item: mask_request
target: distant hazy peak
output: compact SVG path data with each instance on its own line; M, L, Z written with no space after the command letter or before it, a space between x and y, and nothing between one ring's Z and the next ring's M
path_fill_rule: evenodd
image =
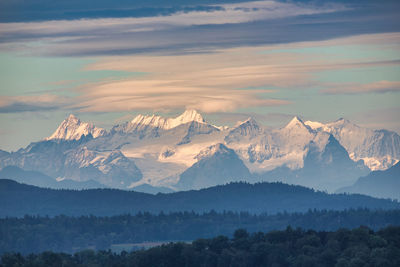
M174 128L180 125L185 124L191 122L205 123L204 118L197 111L192 109L185 110L181 115L174 118L165 118L154 114L149 116L141 115L136 116L131 122L132 124L141 125L147 125L164 129L166 130Z
M79 140L82 136L86 136L90 134L95 138L105 134L105 129L95 127L92 123L83 122L73 114L70 114L59 126L53 134L49 137L44 140L60 139L67 140Z

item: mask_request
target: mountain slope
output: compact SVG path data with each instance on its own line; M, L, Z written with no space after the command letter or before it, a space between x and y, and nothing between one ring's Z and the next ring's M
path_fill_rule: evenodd
M213 145L202 151L197 156L198 161L180 175L180 179L176 187L182 190L195 189L203 188L236 181L249 181L252 176L246 167L233 150L228 148L220 142L219 144Z
M386 169L396 163L400 158L400 137L397 133L385 130L374 130L366 128L363 128L345 119L342 118L336 121L324 124L323 123L307 121L305 123L314 129L320 131L330 132L346 149L353 160L357 161L361 159L364 160L365 164L372 170Z
M45 187L55 189L86 189L105 188L105 186L92 180L87 181L83 182L79 182L67 179L62 180L58 181L51 177L39 172L35 171L26 171L19 168L15 166L8 166L0 170L0 179L10 179L18 182L41 187Z
M126 157L122 152L117 150L107 151L99 151L88 149L86 146L90 140L98 140L89 136L76 140L50 140L33 143L24 149L18 151L5 156L0 156L0 168L11 166L16 166L24 170L33 171L38 171L54 179L59 178L63 178L81 182L92 180L104 185L117 188L125 188L142 178L142 174L135 164L133 160Z
M83 181L94 179L105 185L116 188L127 188L133 183L138 181L142 178L142 174L134 162L134 161L126 157L122 152L117 150L111 151L102 151L102 152L90 150L85 146L84 146L67 153L62 174L62 177L72 177L74 180Z
M133 191L138 192L146 193L150 194L165 193L170 193L174 192L172 189L164 187L155 187L148 184L143 184L132 188Z
M228 143L240 141L244 138L246 138L250 139L257 136L258 135L262 132L262 129L258 124L253 118L248 118L248 119L244 121L237 124L234 128L230 130L228 134L225 138L225 142Z
M299 186L294 186L278 183L263 183L255 184L235 183L194 191L188 191L166 194L160 194L154 195L136 192L111 189L95 189L79 191L73 190L59 190L45 189L22 184L9 180L0 180L0 217L11 216L22 216L26 214L37 215L48 215L52 216L61 214L70 215L90 215L105 216L128 213L134 214L140 211L158 212L187 211L203 212L212 210L219 211L247 211L251 213L259 213L266 212L271 213L284 212L302 212L312 209L342 210L352 208L365 207L371 209L395 209L400 208L400 203L359 195L330 195L322 192L318 192Z
M341 188L336 192L343 193L341 192L353 193L357 193L383 198L391 198L400 200L400 162L385 171L374 171L364 177L360 177L352 186Z
M326 145L322 150L317 146L310 144L308 152L304 160L304 167L297 172L297 174L305 179L307 184L302 184L304 185L318 189L326 189L331 192L332 192L342 184L348 184L357 179L360 175L364 175L369 172L368 168L363 165L363 162L355 162L351 159L343 146L331 135L330 135Z
M252 173L263 173L284 165L293 170L302 168L304 163L304 158L307 152L307 145L313 142L323 147L329 135L325 133L320 133L313 131L310 127L306 126L300 118L294 117L285 127L278 129L266 130L260 129L254 121L249 121L238 126L228 134L225 140L230 148L234 149Z
M275 181L282 181L286 183L301 185L320 190L326 190L329 192L333 192L343 184L352 184L359 177L368 173L370 171L360 162L355 162L351 160L347 152L331 134L325 142L322 142L326 144L322 147L317 143L311 142L306 147L306 154L304 157L304 167L294 170L284 166L279 167L267 172L258 175L258 180Z

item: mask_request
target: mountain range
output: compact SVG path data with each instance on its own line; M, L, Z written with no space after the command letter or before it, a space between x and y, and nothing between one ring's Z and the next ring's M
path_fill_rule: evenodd
M214 125L207 122L196 110L187 110L175 118L166 118L155 115L148 116L138 115L133 120L114 126L109 130L96 127L91 123L83 122L73 115L68 116L60 125L51 136L22 148L15 152L0 151L0 168L4 170L8 166L14 166L24 171L38 172L57 182L68 181L79 182L65 188L85 188L85 183L90 182L89 188L93 188L93 182L100 187L141 190L146 192L171 191L197 189L237 181L257 182L262 181L276 181L301 185L331 192L355 183L360 176L365 176L372 170L385 170L400 160L400 138L397 133L384 130L374 130L360 127L344 119L324 124L319 122L303 121L298 117L294 117L286 126L276 129L260 125L252 117L231 127ZM43 184L34 179L26 180L18 180L43 187ZM63 188L62 184L49 183L46 187Z

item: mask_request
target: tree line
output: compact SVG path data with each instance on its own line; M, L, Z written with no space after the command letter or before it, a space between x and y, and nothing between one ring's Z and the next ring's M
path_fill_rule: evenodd
M212 211L204 213L186 212L160 213L156 215L148 212L140 212L135 215L128 214L108 217L86 216L72 217L63 215L54 217L42 216L31 216L27 215L22 218L6 218L0 219L0 255L6 252L19 252L25 255L31 253L38 253L49 250L57 252L73 253L89 248L97 250L108 250L114 244L138 243L148 241L160 241L181 240L190 241L199 238L209 238L220 235L231 236L236 229L242 228L252 233L260 231L266 232L274 230L282 230L289 225L295 228L300 227L304 229L331 231L341 228L355 228L361 225L377 230L392 225L400 225L400 210L382 210L353 209L342 211L310 210L304 213L254 214L246 212L218 212Z
M171 243L145 250L130 252L124 252L117 254L110 251L99 251L87 250L72 254L46 252L24 256L19 253L5 253L1 259L1 266L84 266L132 266L142 267L161 266L165 267L174 266L189 266L193 267L202 266L238 266L244 266L248 267L257 266L333 266L337 267L354 266L380 266L385 267L400 266L400 227L391 226L375 232L367 227L360 227L352 230L342 229L332 232L297 229L289 227L282 231L272 231L268 233L259 232L251 233L243 229L236 230L231 238L222 235L205 239L198 239L189 244L185 243Z

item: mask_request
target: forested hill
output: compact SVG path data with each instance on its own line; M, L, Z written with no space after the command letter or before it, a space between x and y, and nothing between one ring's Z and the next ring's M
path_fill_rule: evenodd
M68 215L89 215L106 216L127 213L135 214L140 211L146 211L155 213L164 212L187 211L204 212L212 210L219 211L246 211L252 213L275 213L284 211L291 212L300 212L315 209L341 210L352 208L387 209L400 209L400 203L394 201L374 198L361 195L328 194L303 187L277 183L259 183L255 184L235 183L198 190L154 195L143 193L111 189L95 189L79 191L69 190L59 190L47 189L18 183L11 180L0 180L0 217L23 216L27 214L36 215L47 215L52 216L61 214Z

